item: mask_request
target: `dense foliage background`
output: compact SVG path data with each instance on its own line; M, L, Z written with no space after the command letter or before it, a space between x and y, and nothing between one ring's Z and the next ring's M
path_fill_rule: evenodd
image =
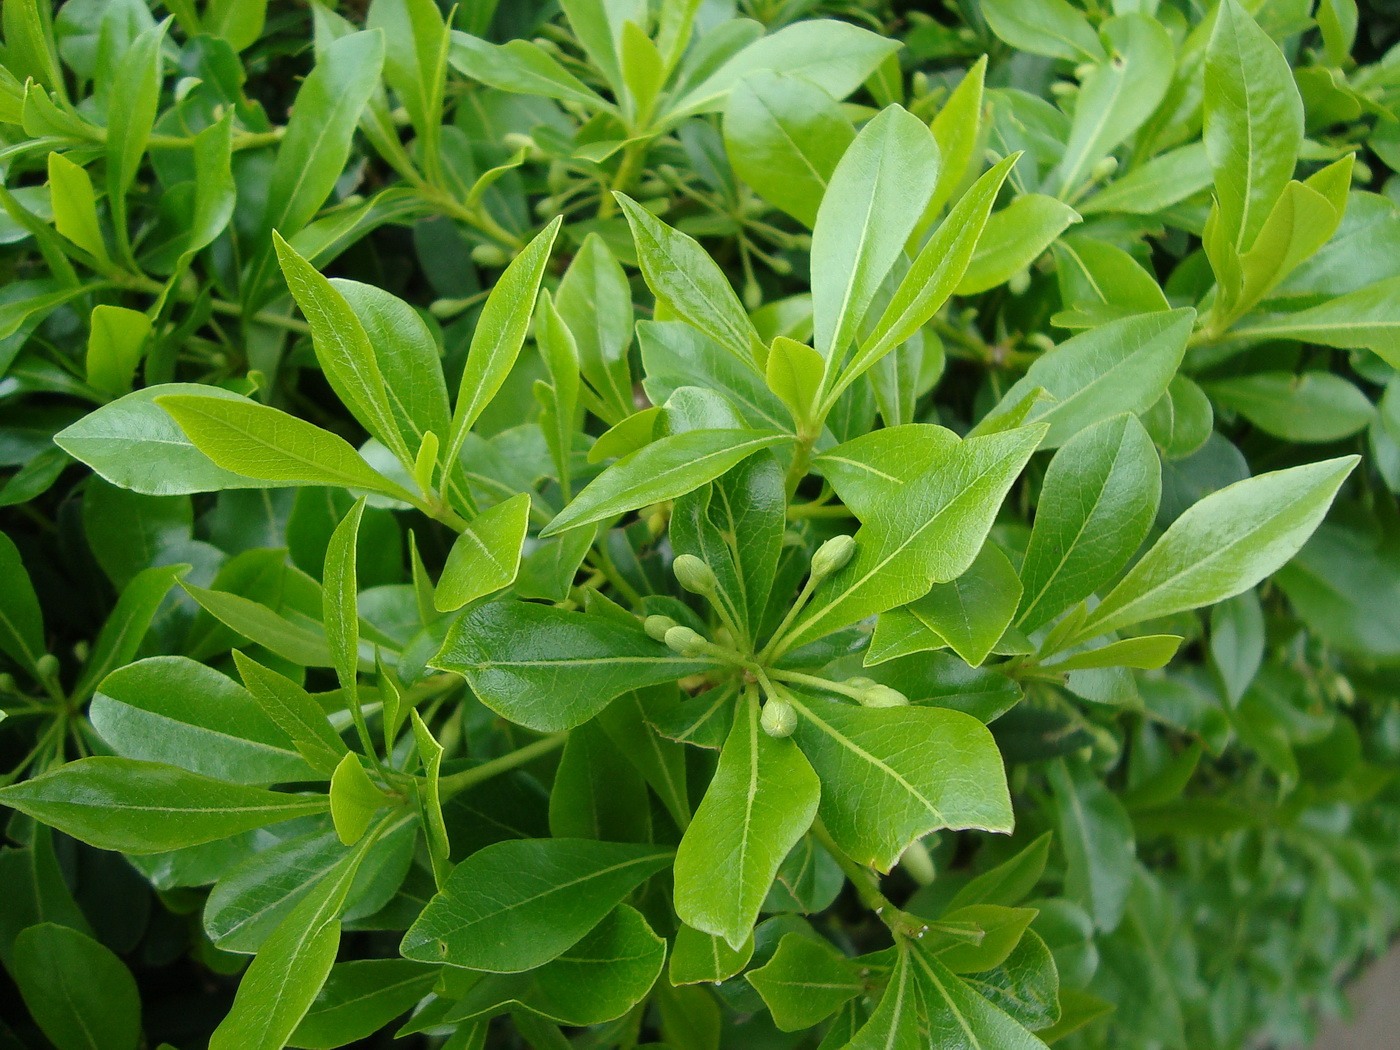
M990 0L932 5L853 0L380 0L334 4L256 0L4 0L0 25L0 802L8 807L0 863L0 1047L640 1047L1235 1048L1302 1043L1400 921L1400 99L1396 8L1346 0Z

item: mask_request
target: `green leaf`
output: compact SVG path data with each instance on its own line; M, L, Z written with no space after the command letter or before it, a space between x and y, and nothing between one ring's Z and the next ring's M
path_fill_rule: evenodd
M851 562L820 585L783 646L785 650L816 639L869 616L909 602L925 594L933 584L955 579L973 563L1007 491L1041 440L1042 427L1026 427L978 438L925 443L927 432L942 429L911 425L875 432L876 446L896 440L869 464L856 463L855 480L845 484L834 469L839 459L851 463L859 457L862 439L837 447L817 460L840 495L866 521L855 535L856 553ZM911 446L925 446L924 454L914 453L913 462L924 468L905 483L869 482L870 476L886 475L890 457L909 463ZM848 490L870 483L871 495L848 496Z
M324 776L332 775L347 751L346 745L330 724L319 704L298 684L235 650L233 654L235 663L249 693L267 717L278 726L309 765Z
M1375 534L1371 529L1324 524L1293 560L1279 571L1276 580L1298 615L1312 633L1338 649L1380 664L1393 665L1400 656L1400 605L1391 599L1400 591L1400 564L1396 560L1393 534ZM1221 646L1238 639L1241 648L1230 655L1239 664L1233 673L1223 673L1229 687L1242 695L1255 674L1264 651L1265 625L1256 601L1253 611L1239 616L1238 635L1226 634ZM1216 658L1222 672L1227 670L1222 660Z
M843 374L843 386L891 350L911 337L940 309L963 278L1001 187L1020 155L1016 154L1001 161L986 173L962 196L927 242L897 287L889 303Z
M397 425L375 351L355 311L333 285L302 257L274 229L272 238L279 263L289 288L311 327L314 349L322 370L340 400L372 435L388 447L405 464L410 461L409 446Z
M1094 65L1080 80L1080 88L1074 104L1073 120L1064 155L1056 172L1060 196L1071 200L1094 166L1131 135L1151 116L1170 86L1175 69L1173 40L1161 24L1148 14L1130 13L1107 19L1100 25L1100 34L1111 52L1111 57Z
M1324 517L1339 487L1360 458L1349 456L1262 474L1223 488L1190 507L1117 584L1080 627L1076 637L1084 639L1142 621L1221 601L1254 586L1294 556Z
M190 441L176 422L155 400L172 395L215 397L239 401L247 399L216 386L177 383L139 389L95 410L54 435L55 443L114 485L148 495L171 495L227 489L273 487L276 483L250 478L219 467Z
M941 962L919 946L908 951L927 1017L929 1045L941 1046L995 1047L999 1050L1044 1050L1045 1044L1006 1013L980 996Z
M554 305L576 343L578 360L572 365L575 375L580 370L592 389L614 416L604 416L609 423L616 423L633 412L635 408L628 357L634 329L634 312L630 287L623 269L603 238L591 232L583 241L560 282ZM560 378L552 364L549 370L557 388Z
M544 538L584 525L613 518L629 511L682 496L719 476L758 451L792 440L790 435L746 429L690 430L663 437L620 459L592 482L540 533Z
M18 550L8 535L0 531L0 649L29 671L34 672L38 660L45 652L43 618L35 592Z
M400 950L406 958L501 973L526 971L555 959L585 936L640 883L670 864L670 852L653 846L558 838L537 840L521 839L494 843L473 854L455 868L450 878L406 934Z
M643 1000L655 984L665 963L666 942L654 933L641 913L626 904L616 907L576 944L529 974L490 976L479 983L447 1015L450 1021L489 1015L515 1004L524 1011L560 1025L575 1027L596 1025L619 1018ZM512 1011L518 1025L522 1013ZM531 1046L544 1045L531 1038Z
M209 0L204 19L205 30L226 40L234 51L242 51L258 41L265 23L267 0Z
M738 949L731 948L722 937L708 934L683 925L677 931L670 955L668 977L672 985L708 983L718 984L742 971L753 955L754 939L751 935Z
M577 726L570 732L551 786L549 806L549 827L551 835L561 838L586 838L607 841L639 842L648 840L651 833L650 801L645 780L597 721L593 720Z
M759 70L739 82L728 95L723 128L726 151L736 175L766 200L811 229L834 169L856 135L851 122L828 92L811 82Z
M937 947L933 944L925 944L926 949L936 953L939 961L955 973L970 973L989 970L1001 965L1016 947L1037 913L1034 908L1017 908L994 904L980 903L948 909L939 919L940 923L949 925L970 924L982 932L978 943L955 941L946 947Z
M144 313L122 307L100 304L92 310L86 360L86 372L89 385L115 396L128 391L151 329L151 319Z
M670 111L668 119L721 109L726 94L753 72L767 70L815 84L837 101L854 92L885 59L900 48L899 42L836 19L813 19L795 22L750 43L679 100Z
M859 968L824 941L796 933L783 935L776 951L766 965L751 971L745 976L762 998L773 1017L774 1024L782 1031L800 1031L818 1024L865 989Z
M1060 842L1066 858L1065 895L1089 909L1099 929L1109 933L1118 926L1124 913L1136 863L1132 822L1118 798L1096 777L1077 766L1067 766L1064 760L1055 760L1048 769Z
M1030 266L1070 224L1080 221L1079 213L1057 199L1041 194L1029 193L1016 197L1008 206L989 216L975 251L955 289L957 296L968 296L996 287Z
M48 921L25 929L15 938L9 968L30 1015L58 1050L136 1050L141 1040L141 1001L137 985L129 970L111 950L79 931Z
M314 70L303 80L291 108L292 113L266 188L266 208L262 218L260 243L266 243L273 230L288 239L305 227L327 199L344 170L358 121L379 82L384 55L384 40L381 31L356 32L335 40L321 51Z
M439 777L444 748L434 737L416 709L410 708L409 712L412 723L416 747L423 766L424 784L416 786L422 820L431 856L438 862L446 862L450 852L450 845L442 811Z
M1204 143L1194 142L1165 152L1133 168L1124 175L1105 185L1085 201L1076 205L1079 212L1086 216L1103 212L1117 212L1148 215L1158 213L1210 186L1214 179Z
M687 777L686 748L676 741L665 739L651 723L662 713L672 710L677 687L669 682L657 686L629 691L611 703L596 718L620 754L642 775L678 828L684 831L691 818Z
M821 416L819 405L821 392L826 380L826 361L818 352L809 346L783 336L777 336L771 345L765 371L765 380L768 387L788 408L797 429L809 432L817 428L817 421Z
M163 61L161 53L169 21L167 20L138 35L116 65L107 111L108 115L106 145L106 180L107 196L120 245L127 245L127 196L140 166L158 109Z
M214 669L185 657L153 657L120 667L101 681L88 713L96 730L118 755L128 758L174 765L205 776L234 783L260 785L317 779L314 771L290 745L285 733L244 689Z
M114 757L94 757L82 759L23 782L0 789L0 804L12 807L93 846L137 855L187 847L300 816L324 812L328 804L325 796L300 796L222 782L171 766Z
M841 1050L914 1050L926 1044L922 1039L923 1019L919 992L909 949L902 940L896 945L897 957L887 985L874 1012L850 1041L845 1043Z
M1167 388L1183 356L1196 314L1190 309L1150 313L1107 322L1068 340L1036 360L1024 377L1007 390L993 415L1015 404L1037 386L1047 391L1055 400L1033 404L1026 420L1050 424L1042 447L1056 448L1091 425L1123 412L1139 414L1148 410Z
M1010 859L968 881L954 896L948 905L948 911L975 904L993 904L1013 908L1029 895L1041 878L1048 858L1052 835L1047 831Z
M811 253L812 287L816 347L829 362L840 363L860 331L867 309L903 249L935 187L939 169L938 145L926 124L896 104L883 110L863 128L845 152L833 173L814 228Z
M812 824L821 791L817 776L792 740L773 738L760 728L759 702L752 693L741 703L708 789L678 848L675 864L675 909L684 924L725 939L736 952L751 937L754 923L783 859Z
M101 629L72 695L83 697L88 696L101 680L114 669L132 660L172 586L191 567L182 565L150 567L137 574L123 589L120 597Z
M248 478L302 485L330 485L364 489L400 497L408 493L376 471L343 438L286 413L248 401L196 395L169 394L159 397L156 402L174 418L194 446L218 466Z
M570 73L553 57L531 41L520 39L511 40L501 46L453 29L448 56L451 65L464 75L505 92L548 97L578 103L592 110L609 110L612 106Z
M371 747L360 708L357 674L360 648L358 602L357 544L366 499L361 496L337 524L327 542L323 570L322 618L333 667L347 706L354 716L363 745L368 753ZM342 760L336 775L346 766Z
M1011 622L1021 597L1021 583L1014 568L1004 554L993 543L984 545L971 566L954 580L943 584L935 584L927 595L906 607L907 611L943 639L969 665L975 667L981 664L996 645Z
M49 152L48 157L49 190L53 208L54 224L59 233L88 253L104 268L111 268L113 264L107 250L96 210L96 198L88 172L58 152Z
M288 1045L309 1050L331 1050L369 1037L393 1020L409 1011L430 992L440 972L438 968L400 959L357 959L335 964L316 998L288 1040Z
M1161 495L1161 467L1149 436L1134 416L1123 414L1106 419L1071 438L1052 458L1044 480L1033 527L1021 569L1023 590L1017 626L1032 632L1112 579L1136 552L1150 529Z
M311 1007L331 971L339 948L341 928L340 916L357 869L375 839L369 838L310 891L276 927L242 977L232 1006L210 1039L209 1050L282 1050Z
M371 7L366 23L367 28L383 30L384 37L384 79L409 114L411 124L419 136L424 153L437 150L448 59L449 35L440 10L434 0L377 0ZM424 157L424 164L437 163Z
M513 583L519 569L522 545L527 533L531 499L529 493L520 493L485 511L469 522L454 542L435 592L434 606L438 612L454 611L478 599Z
M1064 0L983 0L980 10L994 34L1016 49L1072 62L1103 61L1103 48L1094 30L1082 12Z
M1060 1017L1060 978L1054 958L1043 939L1032 929L1026 931L1009 956L998 967L978 973L963 975L963 981L971 989L1000 1009L1025 1028L1037 1031L1054 1024ZM1049 1036L1042 1033L1040 1038L1045 1039Z
M468 351L451 423L450 437L442 463L454 465L472 427L505 382L518 357L533 313L541 281L562 220L556 219L542 230L509 265L493 287L478 318Z
M532 603L496 602L468 611L454 623L440 652L431 660L432 666L464 675L482 703L518 724L541 731L555 731L575 727L593 716L624 691L675 680L714 667L709 660L683 658L647 636L640 627L630 628L604 618Z
M1286 372L1266 372L1208 383L1204 389L1217 403L1237 412L1262 430L1288 441L1326 443L1340 440L1365 429L1376 416L1375 406L1359 388L1344 378L1327 372L1308 371L1298 375Z
M796 739L823 782L819 814L834 839L855 861L889 871L910 843L932 831L945 828L1010 832L1012 816L1000 755L988 729L972 716L946 709L920 707L868 708L817 700L796 702L800 716ZM937 763L924 760L930 753L942 756Z
M418 448L424 435L430 431L441 437L448 433L450 412L437 341L419 313L403 300L372 285L336 278L328 282L351 308L375 358L395 427L409 451ZM356 326L337 312L334 299L329 299L326 306L336 317L337 334L326 339L328 352L333 352L338 343L344 344L344 355L365 352L357 344ZM366 391L375 385L371 374ZM309 274L306 281L315 284Z
M702 332L756 371L755 361L761 361L765 352L759 336L727 278L708 253L692 238L663 223L639 204L622 194L615 194L627 219L635 243L640 270L658 303Z
M1155 669L1166 665L1176 653L1183 640L1181 636L1163 634L1139 636L1114 642L1098 648L1074 654L1063 660L1047 665L1047 669L1059 672L1114 667L1127 667L1145 669Z
M334 663L325 633L320 624L303 618L294 621L258 602L230 592L203 589L187 582L181 586L214 618L243 637L302 667L332 667ZM373 670L373 661L361 652L361 664Z
M925 228L965 182L968 177L982 127L982 117L987 60L985 56L977 59L949 95L929 125L939 148L941 161L939 176L933 195L925 209L919 228Z
M331 813L340 842L348 846L353 845L361 839L377 812L390 802L389 796L377 788L369 778L358 755L352 752L344 755L331 776L329 796Z
M1400 367L1400 321L1397 317L1396 306L1400 301L1400 277L1392 277L1295 313L1265 315L1254 321L1247 320L1231 329L1228 337L1252 342L1268 340L1295 340L1346 349L1370 349L1393 367Z
M1267 34L1235 0L1225 0L1219 5L1205 60L1204 141L1214 174L1215 192L1227 241L1243 252L1251 246L1268 212L1292 176L1303 139L1304 109L1287 60Z

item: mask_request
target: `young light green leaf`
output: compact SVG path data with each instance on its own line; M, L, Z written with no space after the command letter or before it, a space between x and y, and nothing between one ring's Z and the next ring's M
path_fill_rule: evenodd
M357 551L359 531L366 500L362 496L337 524L327 543L323 568L322 616L327 641L337 678L348 708L353 712L362 743L368 752L371 746L360 709L358 689L359 637Z
M451 433L443 463L454 465L471 428L506 380L520 352L534 309L544 271L561 223L561 219L555 219L511 262L492 289L481 312L469 347L451 423Z
M1002 40L1020 50L1077 63L1086 61L1095 62L1104 60L1103 47L1089 22L1081 12L1065 0L983 0L981 11L993 33Z
M572 365L576 377L579 369L610 414L603 417L610 423L618 422L635 410L628 356L634 329L634 313L631 292L625 273L604 239L596 233L590 233L584 240L560 283L554 302L559 317L576 343L578 360ZM557 389L561 378L552 364L549 371Z
M1204 141L1214 174L1214 183L1226 239L1242 252L1250 248L1267 214L1293 174L1304 133L1304 109L1287 60L1270 37L1235 0L1224 0L1218 8L1205 60Z
M1400 277L1391 277L1297 312L1265 315L1254 321L1246 320L1230 330L1229 337L1252 342L1275 340L1294 340L1347 349L1369 349L1393 367L1400 368L1400 318L1395 309L1400 300Z
M107 196L119 245L129 252L127 225L127 196L141 162L158 111L163 60L161 54L169 19L139 34L117 63L109 100L106 145L106 180Z
M826 360L812 347L783 336L774 338L769 351L765 377L768 388L790 409L796 428L810 430L819 416L818 400L826 378Z
M975 992L959 977L921 945L915 945L909 952L919 991L924 1003L929 1032L930 1045L943 1046L995 1047L999 1050L1045 1050L1045 1044L1006 1013Z
M814 1027L865 989L859 968L824 941L795 933L783 935L776 952L766 964L744 975L762 998L772 1015L774 1024L782 1031L799 1031Z
M528 527L531 498L528 493L520 493L482 513L469 522L454 542L435 592L434 607L439 612L454 611L478 599L513 583L519 568L522 547Z
M344 755L331 777L329 795L331 812L337 834L343 844L352 846L361 839L377 812L389 802L388 796L377 788L369 778L358 755L352 752Z
M192 846L296 817L324 812L329 804L324 796L300 796L222 782L172 766L101 755L80 760L0 790L0 802L98 848L138 855Z
M1166 665L1176 653L1183 640L1181 636L1165 634L1161 635L1146 635L1125 639L1094 649L1074 654L1063 660L1047 665L1048 670L1067 672L1075 670L1114 667L1127 667L1143 669L1155 669Z
M925 245L898 286L881 316L842 375L842 381L836 389L841 390L873 363L909 338L937 312L961 281L988 220L995 199L1020 154L1015 154L1004 159L987 172L963 195Z
M409 959L501 973L526 971L555 959L593 929L634 887L669 864L671 853L656 846L557 838L537 840L519 839L495 843L480 850L456 867L444 886L405 935L400 952Z
M1052 458L1042 488L1040 501L1021 570L1023 590L1017 624L1022 630L1034 631L1067 608L1090 595L1124 567L1146 537L1161 497L1161 466L1150 439L1136 417L1124 413L1087 428L1068 441Z
M747 429L708 429L687 431L663 437L620 459L592 482L540 533L543 538L606 519L652 504L680 497L723 474L756 452L791 440L790 435Z
M911 953L906 943L902 941L896 944L896 958L889 980L875 1010L850 1041L845 1043L841 1050L914 1050L926 1044L921 1041L923 1022L920 997L913 966L910 960Z
M243 976L231 1008L211 1037L209 1050L282 1050L315 1000L333 967L340 942L340 915L360 864L374 840L372 836L345 858L296 905L267 940Z
M968 881L954 896L947 906L948 911L974 904L994 904L1013 908L1029 895L1041 878L1047 862L1052 836L1047 831L1014 857Z
M873 482L872 495L859 497L865 522L855 536L856 556L821 585L783 644L784 651L923 596L933 584L955 579L973 563L1005 495L1045 433L1041 426L1032 426L962 441L941 442L926 453L920 471L906 483ZM911 458L901 445L889 447L894 456L907 464ZM835 461L848 446L837 446L818 463ZM889 479L884 457L870 470ZM839 494L853 506L841 480L833 480ZM915 433L939 429L914 426L892 430ZM866 484L863 478L849 487Z
M856 135L853 125L830 94L819 86L799 79L760 70L740 81L729 94L724 120L724 139L727 153L736 174L768 201L811 229L834 169Z
M776 739L761 729L758 698L752 694L742 699L712 781L678 848L675 864L675 904L677 915L689 926L724 939L736 952L752 935L753 925L783 859L810 827L822 788L811 766L791 739Z
M253 402L198 395L168 394L157 398L157 403L172 416L194 446L217 466L247 478L303 485L329 485L371 490L400 498L410 494L376 471L342 438L291 415Z
M261 785L317 779L314 772L296 751L277 722L270 718L248 692L214 669L190 659L175 656L150 658L118 668L102 680L89 710L93 726L116 753L124 757L173 765L213 778L233 783Z
M272 238L279 263L289 288L311 327L314 350L324 373L337 395L361 424L376 438L390 449L403 464L410 462L409 444L397 425L375 351L357 315L336 288L288 244L277 231L273 231Z
M935 585L925 596L904 608L942 639L970 666L979 666L998 643L1013 617L1022 594L1021 582L1007 557L993 543L985 543L969 568L952 581Z
M540 604L506 601L488 604L468 611L454 623L440 652L431 661L432 667L463 674L484 704L518 724L544 732L573 728L593 716L624 691L675 680L713 667L711 660L683 658L636 628L630 628L603 617L586 615Z
M595 111L612 110L610 104L562 66L557 60L531 41L520 39L511 40L501 46L453 29L448 57L453 67L463 74L501 91L540 96L575 102Z
M1366 428L1376 416L1376 407L1358 387L1343 377L1326 372L1310 371L1299 374L1269 371L1206 383L1205 390L1218 404L1237 412L1263 431L1293 442L1334 442L1350 436Z
M940 172L934 192L928 203L916 232L928 226L967 178L982 128L982 116L987 58L983 56L977 59L949 95L930 124L930 128L938 145L940 153Z
M249 693L267 717L277 725L309 764L325 777L332 774L347 751L346 745L329 723L323 710L301 686L234 649L234 661Z
M144 313L117 306L101 304L93 308L90 320L90 333L87 347L86 370L88 381L93 387L113 395L119 395L128 391L151 329L151 319Z
M727 278L708 253L695 240L665 224L628 197L615 193L629 223L643 277L659 303L695 327L756 371L765 352L762 342Z
M859 332L868 307L904 247L938 181L939 149L928 126L898 105L885 108L863 128L845 152L832 175L814 226L811 256L815 346L833 365L842 361Z
M678 930L670 954L668 978L673 986L704 983L721 983L743 970L753 955L754 939L751 935L738 949L731 948L723 938L696 930L683 924Z
M1025 376L1007 390L994 414L1016 403L1037 386L1047 391L1055 400L1033 404L1026 420L1050 424L1043 447L1054 448L1062 445L1079 432L1107 418L1125 412L1139 414L1150 408L1167 388L1183 356L1196 314L1190 308L1146 314L1110 321L1071 338L1035 361Z
M1035 193L1027 193L1017 197L1005 208L992 214L987 221L976 249L955 289L955 295L968 296L1000 285L1035 262L1064 230L1081 219L1076 211L1055 198Z
M866 708L813 699L795 701L800 717L795 738L823 781L819 815L838 845L859 863L889 871L912 841L941 828L1010 832L1012 816L1001 757L986 726L972 716L948 709L925 707ZM941 758L931 763L922 756L937 754Z
M113 265L104 240L96 208L96 198L88 172L61 153L49 152L48 157L49 190L53 208L54 224L59 233L89 254L103 267L109 268Z
M1343 481L1360 459L1349 456L1267 473L1230 485L1202 499L1183 514L1088 616L1075 637L1085 639L1142 621L1221 601L1254 586L1294 556L1324 517Z

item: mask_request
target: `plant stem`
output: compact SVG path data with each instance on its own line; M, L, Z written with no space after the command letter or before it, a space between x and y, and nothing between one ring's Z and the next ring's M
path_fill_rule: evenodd
M510 771L562 747L569 735L567 731L546 736L507 754L467 770L441 778L438 783L443 802L459 793L496 776Z

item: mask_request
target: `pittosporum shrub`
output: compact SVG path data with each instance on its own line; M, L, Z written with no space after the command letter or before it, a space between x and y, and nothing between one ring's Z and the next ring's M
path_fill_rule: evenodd
M1355 1L983 0L923 14L879 0L378 0L354 5L256 0L4 0L0 87L0 462L0 751L8 844L0 852L0 956L10 987L0 1045L76 1050L436 1047L1032 1050L1039 1047L1225 1050L1306 1039L1354 970L1400 924L1400 514L1400 67L1385 18L1359 15Z

